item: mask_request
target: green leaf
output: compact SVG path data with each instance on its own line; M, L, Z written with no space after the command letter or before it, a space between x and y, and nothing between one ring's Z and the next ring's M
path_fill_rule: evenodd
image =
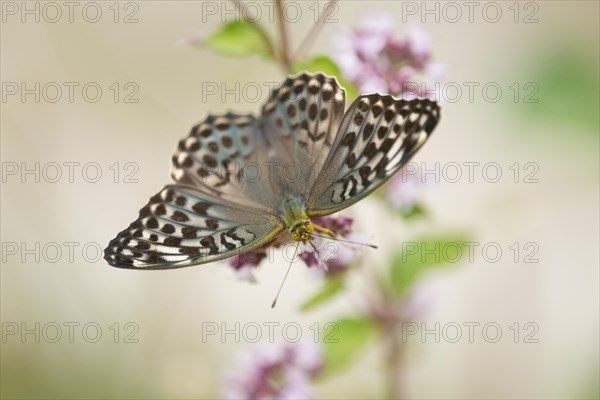
M326 56L322 55L317 55L305 62L298 61L294 63L293 68L295 72L300 72L304 71L311 72L322 72L328 75L336 76L337 77L341 77L341 73L338 67L332 59Z
M348 317L337 320L333 323L327 324L324 327L323 341L325 364L323 375L327 376L345 367L365 348L369 341L375 330L374 324L366 318Z
M331 58L324 55L317 55L306 61L298 61L294 62L293 67L294 72L297 73L305 71L313 73L320 72L331 76L335 76L342 87L345 89L347 101L353 101L358 95L358 90L354 85L344 79L340 70L336 63Z
M246 56L255 54L269 58L273 57L272 48L267 38L262 35L258 27L254 24L242 20L238 21L229 22L222 26L218 31L207 38L204 42L205 46L219 53L229 56Z
M454 234L437 237L425 238L409 242L402 243L402 249L395 254L391 269L391 284L394 291L397 295L404 295L416 283L423 273L441 267L454 265L463 260L468 259L467 242L466 235L458 234Z
M417 219L421 217L426 217L427 213L426 209L420 204L416 203L409 208L406 208L400 209L400 215L406 220L412 220Z
M344 280L339 277L331 277L326 279L320 290L316 293L307 301L301 306L301 311L309 311L326 302L334 297L344 289Z

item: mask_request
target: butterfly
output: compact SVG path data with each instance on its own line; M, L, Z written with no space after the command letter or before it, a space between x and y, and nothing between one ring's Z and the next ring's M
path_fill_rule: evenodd
M345 92L331 76L304 73L289 78L273 90L260 115L228 113L223 115L211 115L193 127L188 135L180 141L172 160L172 177L175 183L164 187L140 210L138 218L112 240L105 250L105 258L111 266L136 269L169 269L196 265L223 259L258 249L272 243L285 229L294 241L306 243L319 231L332 236L332 232L313 223L312 219L337 212L357 202L382 185L408 161L427 140L441 118L438 104L428 99L396 99L389 95L373 94L361 95L345 110Z

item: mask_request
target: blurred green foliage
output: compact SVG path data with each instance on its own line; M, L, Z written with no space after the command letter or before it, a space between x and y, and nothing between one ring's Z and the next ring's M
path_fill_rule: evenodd
M225 23L219 30L208 37L203 43L206 47L224 55L231 56L247 56L256 54L269 59L273 59L273 50L267 38L262 34L257 25L242 20Z
M520 110L524 110L531 118L549 120L569 124L574 123L582 126L596 128L590 132L598 136L598 128L600 124L600 77L598 71L598 61L575 47L569 46L560 46L549 51L536 62L532 75L539 86L539 91L534 97L539 101L531 103L518 104Z
M323 337L325 368L323 372L323 376L327 376L340 370L347 366L369 343L369 339L375 331L375 327L371 320L363 317L347 317L336 320L333 324L324 327Z
M240 57L254 55L258 55L272 61L276 61L273 45L267 35L261 29L258 25L243 20L241 21L232 21L225 24L216 32L205 39L203 43L205 47L223 55L229 56ZM306 60L292 60L291 67L293 73L308 72L314 73L321 72L327 75L336 77L341 86L345 89L347 102L351 102L358 97L358 89L352 84L344 79L339 68L332 59L324 55L316 55Z
M424 273L442 267L456 264L459 260L464 259L464 255L467 239L466 235L458 233L455 233L442 236L431 237L404 243L401 250L395 254L392 263L390 273L390 280L392 288L396 295L406 295L412 287Z
M322 286L317 293L316 293L304 303L301 307L301 311L307 311L311 310L333 298L345 288L344 279L338 275L333 277L326 277Z
M408 220L415 220L427 216L427 211L423 205L417 203L408 208L402 208L398 210L403 219Z

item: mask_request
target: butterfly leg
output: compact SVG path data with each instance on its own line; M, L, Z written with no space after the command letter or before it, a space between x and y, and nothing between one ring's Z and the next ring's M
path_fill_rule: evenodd
M279 246L289 238L289 235L285 234L281 234L277 236L277 237L267 244L267 247L275 246Z
M327 228L325 228L315 224L313 224L315 230L319 232L321 232L327 235L328 235L334 239L337 239L337 235L331 230Z

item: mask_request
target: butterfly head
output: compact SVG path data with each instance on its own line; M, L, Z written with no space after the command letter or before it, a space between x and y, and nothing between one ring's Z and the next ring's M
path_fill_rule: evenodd
M289 228L289 232L291 236L294 241L302 242L306 242L312 240L312 234L314 231L314 227L311 223L309 217L298 222Z

